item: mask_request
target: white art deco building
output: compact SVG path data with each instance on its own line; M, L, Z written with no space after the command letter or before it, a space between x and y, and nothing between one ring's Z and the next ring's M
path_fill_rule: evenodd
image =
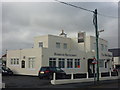
M68 35L64 33L64 31L62 31L62 32L59 36L51 35L39 36L34 38L34 47L29 49L10 50L7 51L7 67L9 67L15 74L28 75L33 75L37 76L39 71L40 67L45 66L56 66L62 68L67 74L72 73L90 73L90 71L93 72L93 65L92 63L93 59L96 55L95 48L96 48L95 37L93 36L86 36L86 34L87 33L83 32L78 33L78 36L74 38L70 38L66 36ZM108 43L106 40L99 38L99 54L100 58L99 62L100 72L108 72L111 70L112 66L112 53L108 52Z

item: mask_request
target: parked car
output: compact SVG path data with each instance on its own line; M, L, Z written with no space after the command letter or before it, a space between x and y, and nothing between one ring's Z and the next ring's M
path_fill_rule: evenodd
M115 72L119 72L120 71L120 67L118 68L114 68L113 71Z
M13 73L11 69L7 67L3 66L1 67L2 73L2 75L13 75Z
M38 75L40 79L43 78L47 78L51 80L52 78L53 80L53 73L56 73L56 78L65 78L66 74L61 68L55 67L41 67L40 71L39 69L39 74Z
M118 68L114 68L113 71L115 73L118 75L119 72L120 74L120 67Z

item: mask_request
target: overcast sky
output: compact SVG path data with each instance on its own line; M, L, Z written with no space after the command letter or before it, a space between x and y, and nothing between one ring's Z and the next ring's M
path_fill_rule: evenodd
M46 35L49 34L57 35L61 32L62 28L68 36L71 37L77 37L77 33L80 31L84 31L89 35L95 35L95 30L92 21L93 17L93 13L89 12L79 9L69 6L56 2L23 2L19 3L11 2L3 2L2 5L2 49L3 53L6 49L8 50L24 48L29 48L33 47L33 38L36 36ZM102 33L100 33L100 37L103 38L109 42L109 48L114 48L118 47L118 18L116 18L114 17L118 17L118 3L112 2L69 2L69 3L82 7L92 10L98 9L98 13L103 14L101 15L113 16L114 18L110 17L106 17L104 16L98 15L98 28L99 30L103 29L106 30Z

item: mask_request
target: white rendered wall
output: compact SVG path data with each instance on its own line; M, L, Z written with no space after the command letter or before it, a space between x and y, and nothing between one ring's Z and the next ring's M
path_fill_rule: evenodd
M9 67L14 73L15 74L30 75L38 75L38 71L39 71L41 64L42 59L41 61L41 56L42 54L41 53L42 49L40 48L35 48L37 49L31 48L33 49L28 49L18 50L8 51L7 54L7 67ZM28 67L28 58L31 57L35 57L35 66L34 64L35 67L31 69L29 68ZM11 65L10 59L12 58L19 58L19 65ZM21 68L21 61L24 60L25 62L25 68ZM25 59L22 58L25 56Z

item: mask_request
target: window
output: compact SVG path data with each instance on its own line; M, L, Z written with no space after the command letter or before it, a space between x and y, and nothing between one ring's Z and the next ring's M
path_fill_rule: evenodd
M96 43L94 43L93 48L93 50L97 51L96 50Z
M60 43L58 42L56 42L56 48L60 48Z
M11 66L13 63L13 59L11 59Z
M19 59L17 59L17 64L19 64Z
M56 67L56 58L49 58L49 66L52 67Z
M64 49L67 49L67 43L64 43L63 46Z
M16 59L14 59L14 64L16 64Z
M107 62L105 62L105 68L107 68Z
M39 42L39 47L43 47L43 42Z
M35 64L34 66L35 62L34 64L35 61L35 58L33 57L29 58L28 59L28 68L34 68Z
M73 59L67 59L67 68L72 68L73 66Z
M104 61L105 60L101 59L99 61L99 67L104 67Z
M25 68L25 61L23 59L21 63L21 68Z
M103 52L104 48L104 45L102 43L101 45L101 49Z
M107 52L107 45L105 45L105 49Z
M11 65L18 65L19 63L19 58L11 58Z
M75 59L75 68L80 68L80 59Z
M23 59L25 59L25 56L23 56Z
M58 61L59 59L58 63L58 67L61 68L65 68L65 59L63 58L59 58Z

